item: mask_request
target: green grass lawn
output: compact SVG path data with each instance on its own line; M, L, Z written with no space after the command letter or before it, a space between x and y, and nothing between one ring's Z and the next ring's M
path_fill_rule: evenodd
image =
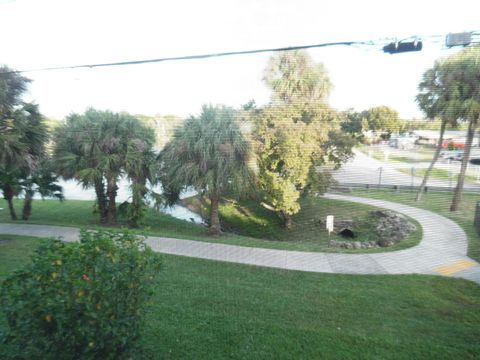
M391 154L388 159L392 162L411 163L418 163L427 162L431 161L432 157L426 156L419 156L415 157L406 155L395 154Z
M144 351L137 358L156 359L412 359L474 359L480 356L480 286L464 280L419 275L397 276L360 276L321 274L280 270L173 256L163 255L164 267L158 278L151 307L148 314L141 341ZM0 235L0 239L10 241L0 245L0 274L6 274L25 263L37 240L29 238ZM3 315L0 315L0 327L5 326Z
M419 146L418 148L410 150L401 150L393 148L387 148L389 153L388 162L415 163L426 162L430 162L433 157L434 152L434 148L426 146ZM374 158L381 161L385 161L385 153L383 149L373 147L365 146L361 146L357 148L366 155L370 155Z
M433 168L429 177L441 180L449 181L450 179L449 171L445 169L439 168ZM428 169L425 168L415 168L415 175L419 177L423 177ZM471 175L465 175L465 182L475 183L476 177ZM411 175L411 168L399 168L397 170L406 174ZM453 185L455 185L457 175L452 177Z
M351 195L373 198L401 203L429 210L444 216L454 221L462 227L466 233L469 241L468 256L480 262L480 238L475 229L473 224L476 202L480 200L480 194L469 193L465 193L459 211L454 212L450 212L449 209L453 194L449 192L429 192L424 194L420 202L415 202L414 200L416 193L408 191L397 192L390 190L371 190L355 189Z
M145 225L139 232L143 234L180 238L245 246L302 251L366 252L376 252L397 250L415 245L421 240L421 227L417 225L418 231L408 238L393 247L377 249L348 250L328 247L329 238L324 228L318 224L318 219L325 219L327 214L334 214L339 219L346 219L354 217L361 217L374 208L366 205L323 199L307 199L302 202L303 211L294 217L295 228L289 232L282 228L280 220L275 214L251 201L243 203L239 206L232 203L227 203L221 208L222 214L229 224L231 231L217 237L208 236L204 226L177 219L171 216L149 209L146 216ZM39 200L33 202L33 210L31 218L27 223L95 228L100 226L97 215L92 213L93 202L89 201L67 200L63 202L52 200ZM5 201L0 199L0 208L4 208L0 213L0 222L11 222ZM22 202L17 200L14 205L20 212ZM121 221L120 226L126 226ZM24 222L19 219L18 223Z
M335 215L335 221L353 219L359 226L355 227L356 235L355 241L368 241L375 240L373 225L369 220L368 213L378 208L367 205L327 199L310 197L301 199L301 211L293 217L293 227L290 231L284 229L281 219L273 212L260 205L257 201L251 200L236 201L226 200L221 203L220 210L223 226L233 232L246 236L263 239L278 240L285 243L299 244L304 250L315 251L340 251L329 247L329 239L346 240L341 237L333 234L329 237L324 224L320 224L319 220L325 221L327 215ZM399 250L418 244L422 236L421 226L415 220L409 219L417 225L417 231L408 238L393 246L388 248L362 250L362 252L374 252ZM183 200L186 205L197 212L205 214L209 213L197 196ZM352 250L349 252L359 252L359 250Z

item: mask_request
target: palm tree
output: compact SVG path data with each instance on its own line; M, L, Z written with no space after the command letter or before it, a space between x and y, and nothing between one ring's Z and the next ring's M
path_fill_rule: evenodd
M439 136L435 152L431 162L423 178L422 182L416 195L415 201L420 201L422 195L425 189L431 173L439 157L443 143L444 135L447 125L451 125L456 126L457 123L454 114L455 108L458 104L452 95L448 93L449 89L443 86L440 72L441 62L436 62L433 68L427 70L424 74L422 80L419 85L419 93L416 98L417 102L428 118L433 119L440 116L441 122Z
M41 115L38 110L38 106L33 104L25 103L22 106L10 111L10 118L3 122L8 125L0 138L0 146L3 150L0 156L0 187L7 202L12 220L16 220L17 216L13 204L13 197L19 194L22 190L22 185L25 184L24 180L30 177L32 173L38 169L40 161L45 155L45 145L48 139L48 132Z
M23 114L19 109L22 107L22 95L27 90L27 86L30 80L13 71L9 68L5 66L0 66L0 188L7 203L8 203L11 219L16 221L17 217L13 204L13 198L20 192L19 181L20 168L27 166L27 162L29 153L29 144L24 142L25 138L21 132L26 129L23 123L24 118Z
M131 190L132 196L130 205L128 204L127 216L130 227L138 227L141 220L143 218L145 206L145 198L148 192L147 183L154 184L156 181L155 177L156 169L156 155L153 149L155 142L155 135L149 128L144 125L139 123L135 117L125 122L125 129L124 145L125 149L124 166L124 170L131 183Z
M95 190L98 209L101 223L107 223L108 204L105 190L104 175L100 165L100 159L102 155L101 143L102 135L100 126L102 119L99 113L93 109L88 109L84 115L73 114L67 117L66 122L61 126L56 129L54 136L55 143L53 156L56 172L65 179L75 179L86 188L93 186Z
M21 186L25 195L22 213L22 219L27 220L30 218L32 209L32 203L35 193L39 193L42 198L49 197L55 197L61 201L64 199L62 187L57 184L58 176L53 173L51 162L47 159L43 159L39 167L28 176L21 180Z
M314 63L312 59L306 51L300 50L281 52L271 57L264 74L264 80L268 86L272 89L272 100L276 102L303 107L312 105L317 106L325 104L331 91L332 85L324 65L320 63Z
M251 167L251 150L250 145L243 135L236 121L236 111L228 106L203 106L200 117L192 117L187 120L182 127L176 130L174 137L166 146L160 155L160 176L165 192L178 196L181 191L191 187L195 189L199 195L207 197L210 201L209 234L216 235L221 234L221 228L219 216L219 204L222 196L226 194L237 196L244 195L251 191L254 177Z
M54 155L57 172L66 179L74 179L80 182L86 188L94 186L100 218L100 222L115 225L117 221L117 206L116 202L119 179L125 175L132 181L132 201L129 218L132 226L136 226L143 210L147 181L153 180L152 172L149 167L155 157L152 150L155 139L152 130L141 124L139 120L132 116L125 113L118 113L88 109L83 115L74 114L69 116L65 124L56 129Z
M454 121L468 121L467 137L460 171L450 209L452 211L457 211L462 198L464 182L474 136L480 120L480 46L472 46L446 58L438 60L435 65L433 70L434 74L431 88L427 89L425 96L431 98L434 105L432 110L439 111L445 115L442 118Z

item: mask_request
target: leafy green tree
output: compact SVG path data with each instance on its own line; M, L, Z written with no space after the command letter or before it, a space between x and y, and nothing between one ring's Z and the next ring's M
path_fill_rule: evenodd
M250 145L242 132L237 120L237 112L230 107L205 105L202 109L200 116L188 118L184 125L176 130L173 139L166 145L159 158L160 162L160 177L164 188L171 201L177 198L182 190L192 188L196 190L199 195L207 197L210 201L209 234L216 235L221 234L221 228L219 214L219 204L222 196L226 194L239 197L250 192L254 181L254 174L252 168L253 159Z
M369 130L368 115L367 111L357 112L352 109L348 109L350 110L345 111L343 115L344 115L344 119L341 124L342 130L346 132L354 135L359 136L365 131Z
M277 212L284 222L285 228L290 228L292 224L291 216L300 210L299 198L308 193L324 192L331 182L331 178L328 172L320 171L320 167L328 163L338 166L352 155L351 149L354 141L351 137L340 132L340 115L329 108L327 101L331 83L322 64L315 64L304 50L277 54L271 58L266 70L265 81L272 91L272 103L264 109L256 111L253 117L255 125L254 136L257 145L259 176L259 183L264 195L265 206Z
M387 106L377 106L379 107L374 107L367 110L367 117L369 129L374 131L381 132L389 134L394 133L399 131L401 126L401 122L397 111Z

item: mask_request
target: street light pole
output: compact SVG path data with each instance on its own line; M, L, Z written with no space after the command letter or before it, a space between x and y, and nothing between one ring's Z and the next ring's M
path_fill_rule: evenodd
M382 177L383 167L379 167L379 177L378 186L380 187L382 179Z

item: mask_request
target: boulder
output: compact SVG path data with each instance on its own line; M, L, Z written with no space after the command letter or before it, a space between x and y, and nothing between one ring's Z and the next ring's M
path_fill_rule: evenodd
M416 226L408 220L405 216L388 210L378 210L370 212L370 215L376 223L375 231L377 238L377 242L379 246L384 247L392 246L407 237L416 230Z

